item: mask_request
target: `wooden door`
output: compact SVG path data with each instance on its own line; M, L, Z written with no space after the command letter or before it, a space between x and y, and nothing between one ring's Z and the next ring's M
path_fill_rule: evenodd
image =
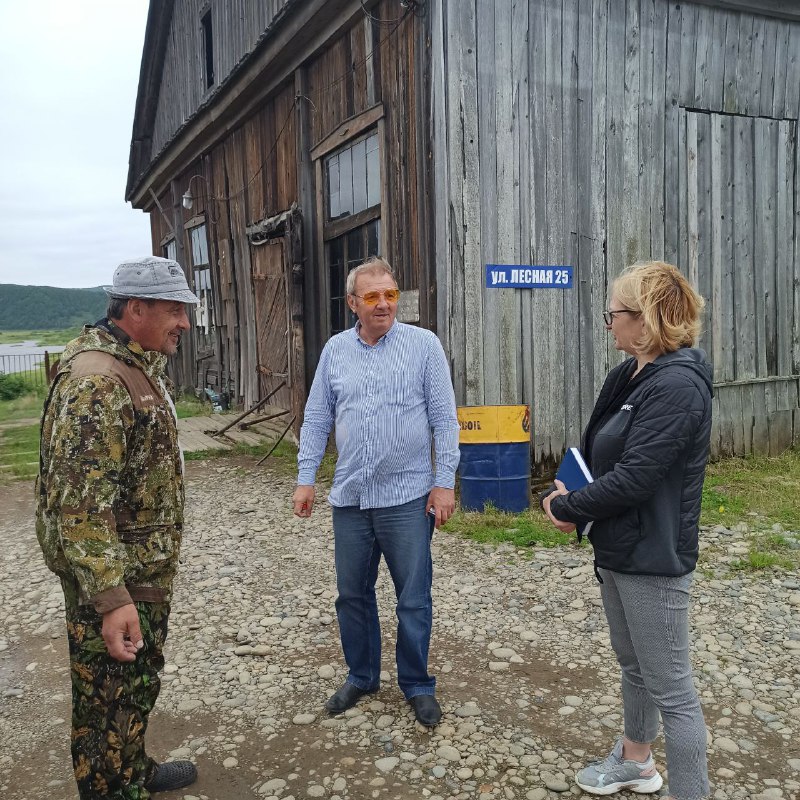
M716 385L713 441L714 453L742 455L752 452L777 454L792 445L798 406L796 374L799 350L797 332L800 328L800 289L796 278L798 265L792 239L796 201L800 188L800 156L797 145L797 121L682 110L679 121L683 156L679 171L679 196L683 202L679 233L678 262L707 301L705 324L700 344L711 357Z
M286 384L270 399L270 404L292 410L292 396L293 374L290 356L291 323L289 309L289 272L286 266L283 237L255 245L251 244L251 258L256 320L257 348L260 398L265 397L282 383Z
M712 356L717 382L754 381L793 374L793 330L797 328L794 303L795 275L792 242L794 204L798 189L797 123L793 121L702 112L684 111L681 119L685 141L685 184L680 195L686 197L685 222L681 231L681 259L691 280L708 301L707 322L700 344Z

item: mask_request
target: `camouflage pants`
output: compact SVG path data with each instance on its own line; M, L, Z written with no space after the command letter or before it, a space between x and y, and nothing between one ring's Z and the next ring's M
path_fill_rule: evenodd
M165 665L162 651L167 632L169 605L165 603L136 603L144 645L134 662L118 662L108 655L102 636L102 616L91 606L78 604L77 586L72 580L62 579L65 599L72 682L72 755L74 771L81 800L145 800L152 796L143 786L153 771L155 763L145 752L144 738L150 713L158 696L160 687L159 671Z

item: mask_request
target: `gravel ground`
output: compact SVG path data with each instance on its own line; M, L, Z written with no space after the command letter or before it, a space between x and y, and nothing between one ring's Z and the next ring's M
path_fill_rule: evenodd
M258 798L289 800L320 797L335 800L550 798L582 794L573 782L574 773L590 759L607 754L622 724L617 669L610 646L588 548L522 550L476 544L440 531L434 537L434 632L430 659L444 713L443 723L432 731L419 727L395 683L393 589L383 566L379 583L379 600L384 628L384 671L382 690L339 718L328 717L322 705L345 677L334 612L335 587L330 514L323 502L309 521L294 518L290 511L291 480L228 460L189 464L186 533L171 622L163 689L147 738L156 758L192 758L202 777L186 791L160 795L167 800ZM703 531L705 570L697 574L693 595L693 663L709 729L709 755L714 798L800 798L800 583L793 574L745 576L728 571L727 563L747 551L749 532L741 526ZM43 566L34 537L30 483L0 487L0 719L4 740L0 753L0 797L10 800L75 799L68 751L69 683L60 586ZM664 766L661 740L655 745L657 764Z

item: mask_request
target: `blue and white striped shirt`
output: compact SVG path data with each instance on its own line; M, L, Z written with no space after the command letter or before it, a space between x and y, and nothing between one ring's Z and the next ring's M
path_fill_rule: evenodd
M430 331L396 322L373 347L360 338L357 326L330 338L323 350L307 402L300 438L298 485L313 485L334 422L338 455L333 486L328 499L333 506L358 506L363 509L400 505L429 493L433 486L453 489L459 458L459 432L453 388L445 355L438 338ZM435 448L435 476L431 456L431 431Z

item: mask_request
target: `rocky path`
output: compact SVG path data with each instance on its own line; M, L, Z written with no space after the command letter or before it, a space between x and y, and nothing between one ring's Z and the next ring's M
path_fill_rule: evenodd
M430 658L444 712L443 723L431 732L418 726L396 685L393 657L394 614L390 579L382 567L378 593L384 627L384 672L381 691L338 719L326 716L321 705L344 678L333 605L335 590L330 516L323 503L309 522L296 519L289 512L290 480L228 461L189 464L188 526L172 616L163 691L147 737L154 756L195 759L202 778L187 791L161 795L165 800L304 799L374 800L539 799L581 794L571 779L586 760L606 754L622 725L617 673L587 548L521 550L475 544L441 531L434 538L434 635ZM710 733L709 755L715 799L800 798L800 583L794 574L743 576L726 569L729 561L747 548L747 531L719 529L704 532L704 570L697 573L693 605L694 664ZM31 485L0 486L0 676L0 796L8 800L75 800L68 750L69 684L60 587L41 564L33 530ZM661 741L655 755L663 769Z

